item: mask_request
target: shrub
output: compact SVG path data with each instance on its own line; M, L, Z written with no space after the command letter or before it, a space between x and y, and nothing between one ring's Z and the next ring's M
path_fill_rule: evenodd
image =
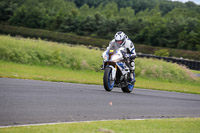
M156 51L155 52L156 57L157 56L161 56L168 57L169 56L169 52L168 49L161 49Z

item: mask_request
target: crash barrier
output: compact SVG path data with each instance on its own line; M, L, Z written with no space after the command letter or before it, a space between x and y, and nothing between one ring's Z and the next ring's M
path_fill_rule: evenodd
M157 56L149 54L146 54L138 53L137 56L142 58L146 57L147 58L153 58L166 61L169 62L176 63L180 65L183 65L190 69L195 70L200 70L200 61L192 60L185 59L172 57L165 57Z

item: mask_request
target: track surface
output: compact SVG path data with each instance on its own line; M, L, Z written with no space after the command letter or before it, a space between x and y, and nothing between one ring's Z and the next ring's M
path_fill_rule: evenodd
M200 95L189 94L170 92L141 89L135 89L131 94L122 93L120 88L116 88L111 92L106 92L102 86L96 85L88 85L67 83L39 81L29 80L0 78L0 126L45 123L60 122L67 122L82 121L95 120L118 119L128 119L151 118L163 118L186 117L200 117Z

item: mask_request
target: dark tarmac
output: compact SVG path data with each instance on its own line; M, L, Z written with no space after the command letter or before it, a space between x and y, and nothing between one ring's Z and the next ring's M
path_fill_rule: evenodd
M30 124L46 123L69 122L100 120L123 119L138 119L161 118L193 117L200 117L200 95L152 90L144 89L134 89L132 93L128 94L122 92L120 88L114 88L112 92L106 92L102 85L90 85L55 82L51 82L31 80L0 78L0 126L4 126Z

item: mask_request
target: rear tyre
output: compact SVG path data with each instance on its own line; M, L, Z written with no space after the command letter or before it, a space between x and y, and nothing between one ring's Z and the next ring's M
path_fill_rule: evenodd
M136 83L131 83L133 84L129 84L125 87L123 87L121 88L124 93L131 93L133 91L134 85Z
M108 67L106 69L105 67L103 81L105 90L107 91L111 91L113 89L115 81L113 80L112 79L112 68Z

